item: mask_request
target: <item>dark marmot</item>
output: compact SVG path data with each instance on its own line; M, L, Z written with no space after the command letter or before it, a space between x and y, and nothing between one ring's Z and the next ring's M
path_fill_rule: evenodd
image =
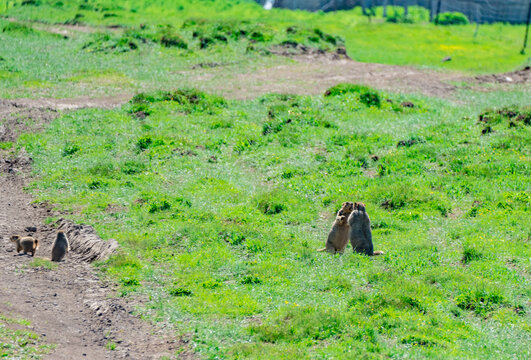
M348 219L349 228L350 226L348 237L354 251L363 254L371 256L376 255L383 255L381 251L374 252L370 219L366 211L366 208L364 204L360 202L356 202L354 205L354 209Z
M34 238L29 236L25 237L21 237L20 235L14 235L10 237L10 241L14 243L15 243L17 252L18 253L23 250L24 254L31 253L32 258L39 246L39 242L38 240Z
M344 202L341 208L338 212L337 215L327 239L326 247L317 251L326 251L334 254L337 253L342 253L344 250L348 242L348 233L349 231L348 218L353 209L353 202Z
M51 260L54 261L60 261L64 258L66 254L70 249L69 242L67 237L64 231L60 230L57 232L57 236L52 246L52 253Z

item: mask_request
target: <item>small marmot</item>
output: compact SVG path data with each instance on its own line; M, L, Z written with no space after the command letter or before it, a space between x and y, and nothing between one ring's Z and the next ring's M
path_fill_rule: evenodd
M39 246L39 242L38 240L34 238L29 236L25 237L21 237L20 235L14 235L10 237L10 241L14 243L15 243L17 252L18 253L23 250L24 254L31 253L32 258Z
M65 256L68 251L70 251L70 248L68 239L64 231L60 230L57 232L57 236L52 246L52 253L51 260L54 261L61 261Z
M344 202L341 208L338 212L337 215L327 239L326 246L327 247L317 250L321 252L325 251L329 252L333 254L343 252L348 242L348 233L349 231L348 218L353 209L353 202Z
M364 204L360 202L356 202L354 205L354 209L347 220L350 228L348 236L354 252L356 252L371 256L384 254L380 251L374 252L372 238L371 223Z
M348 236L349 228L346 215L338 215L327 238L326 247L317 251L321 252L326 251L333 254L338 253L343 253L344 250L348 242Z

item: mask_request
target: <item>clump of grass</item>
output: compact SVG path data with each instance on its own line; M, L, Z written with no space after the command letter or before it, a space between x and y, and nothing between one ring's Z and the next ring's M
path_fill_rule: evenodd
M246 275L248 276L243 277L240 282L242 284L261 284L262 282L262 281L259 277L250 275Z
M26 35L28 35L36 32L35 31L32 27L20 23L14 22L10 22L3 27L2 32L7 33L16 33Z
M4 142L0 141L0 150L9 150L13 147L14 143L12 142Z
M401 140L397 143L397 147L410 147L416 144L425 143L426 143L426 141L423 137L417 136L411 136L409 139L405 140Z
M81 147L79 145L75 144L67 143L64 147L62 152L62 156L65 157L70 156L80 151L81 151Z
M503 295L495 292L489 292L483 289L467 290L458 295L455 300L456 304L459 308L473 311L477 316L485 317L492 311L502 306L506 305L506 301Z
M323 340L334 337L344 332L346 323L344 314L336 310L310 306L295 306L286 306L280 310L263 324L250 327L251 334L257 336L259 340L270 343L289 342L300 342L306 339Z
M131 37L125 36L120 37L116 37L110 34L95 34L92 40L89 41L82 46L82 49L88 52L114 52L119 53L128 52L133 50L137 50L139 46L137 42Z
M193 295L193 292L190 290L185 288L179 287L173 287L168 290L168 293L172 296L178 297L191 296Z
M438 344L437 341L426 336L420 335L409 335L403 338L399 341L403 344L406 344L420 346L424 346L429 347L434 346Z
M225 108L227 104L226 100L221 97L209 94L195 89L184 88L170 92L166 91L162 91L150 93L142 93L135 95L131 101L133 108L130 112L145 111L150 104L161 102L171 102L179 105L185 113L202 112L213 112L219 109ZM141 108L138 106L145 106Z
M49 270L54 270L59 266L55 263L50 261L51 260L40 258L34 258L28 265L28 266L36 268L41 268Z
M461 260L463 264L467 264L471 262L472 261L479 260L483 258L483 254L474 248L470 247L465 247L463 251L463 255Z

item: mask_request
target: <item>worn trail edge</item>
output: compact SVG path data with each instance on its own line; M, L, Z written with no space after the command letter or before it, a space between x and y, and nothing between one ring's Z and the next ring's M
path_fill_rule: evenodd
M173 357L177 350L182 351L186 344L184 340L176 339L172 331L154 326L133 315L134 300L114 297L115 285L106 283L98 278L89 261L105 258L119 246L115 241L102 242L91 227L77 225L63 219L52 225L45 225L46 218L58 215L51 209L33 203L33 198L22 190L29 182L28 176L31 160L23 151L16 156L0 150L0 314L14 318L30 320L32 331L39 335L44 343L55 345L55 349L43 358L54 359L158 359L164 356ZM35 257L49 259L57 228L62 228L72 239L72 252L53 270L27 265L34 259L27 255L17 255L8 238L11 234L34 235L41 243ZM59 114L48 109L27 107L8 101L0 100L0 141L15 141L18 134L26 131L24 119L31 119L35 123L33 130L41 128L45 123ZM188 358L192 356L185 351L180 356ZM114 350L107 349L111 343L116 344Z

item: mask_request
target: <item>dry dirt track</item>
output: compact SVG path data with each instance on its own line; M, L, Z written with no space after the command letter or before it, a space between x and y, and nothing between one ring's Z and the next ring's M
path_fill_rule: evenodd
M46 343L56 345L56 349L44 358L55 359L158 359L165 355L170 356L185 345L183 341L177 340L171 331L156 328L132 314L135 305L122 298L111 297L116 289L99 280L90 264L82 260L82 256L73 252L54 270L26 266L33 260L29 255L17 255L7 237L13 234L34 234L42 243L37 253L37 257L49 258L55 231L51 226L44 225L44 220L51 215L55 215L52 210L33 204L31 196L23 191L31 161L23 152L16 156L0 151L0 313L11 318L22 318L31 321L31 328ZM25 130L23 120L29 118L36 120L37 128L57 115L53 111L27 107L15 102L0 100L0 116L4 124L0 131L0 141L14 141L18 133ZM116 349L112 351L105 347L110 342L116 343Z

